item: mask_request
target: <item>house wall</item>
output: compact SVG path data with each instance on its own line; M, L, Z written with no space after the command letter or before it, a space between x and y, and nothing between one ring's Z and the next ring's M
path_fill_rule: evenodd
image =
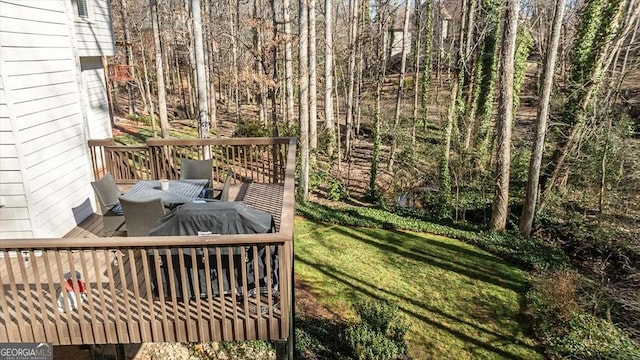
M2 78L0 78L0 207L0 239L5 238L28 238L33 236L26 195L23 183L22 173L20 167L14 133L10 119L7 102L4 90Z
M390 52L391 57L398 56L402 53L403 47L406 48L408 53L411 51L411 32L407 33L407 39L403 42L403 30L394 30L392 36L393 42L391 45L391 54Z
M90 18L86 20L76 17L75 22L75 31L77 46L78 56L82 57L99 56L113 56L115 52L112 27L111 8L109 0L86 0L89 7ZM72 6L76 6L74 1Z
M3 107L1 111L0 126L3 136L2 142L14 142L6 147L10 151L15 147L16 158L3 158L1 164L2 177L11 171L14 183L10 186L2 184L0 197L10 196L16 207L23 209L26 201L26 210L12 210L20 216L30 218L28 223L22 219L3 220L3 224L20 230L21 235L39 237L61 237L92 213L91 175L86 144L85 107L82 97L79 63L74 46L75 33L71 0L1 0L0 5L0 75L3 85ZM3 225L0 229L1 237L14 237ZM21 170L20 177L12 172L17 165ZM93 71L94 75L99 76L100 72Z
M91 139L103 139L112 137L112 132L111 123L109 115L108 100L107 96L103 65L100 57L80 57L81 67L82 87L85 104L89 137Z

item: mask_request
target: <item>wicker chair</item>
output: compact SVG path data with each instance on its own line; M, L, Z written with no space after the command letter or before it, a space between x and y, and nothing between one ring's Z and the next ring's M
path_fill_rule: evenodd
M233 178L233 173L230 169L229 171L228 169L227 176L223 185L223 187L219 195L218 196L214 196L214 199L218 199L222 201L229 201L229 194L231 182Z
M119 196L121 195L114 178L110 173L106 173L104 177L98 181L92 182L91 183L98 200L100 206L103 222L103 230L104 236L110 236L114 233L120 230L124 230L125 221L119 201Z
M158 198L146 201L136 201L119 198L121 204L127 226L127 236L148 236L149 232L155 227L158 220L161 217L165 214L165 209L160 198Z
M211 159L205 160L193 160L185 158L181 158L180 179L204 179L209 180L203 191L202 197L210 198L213 193L213 189L211 188L213 163Z

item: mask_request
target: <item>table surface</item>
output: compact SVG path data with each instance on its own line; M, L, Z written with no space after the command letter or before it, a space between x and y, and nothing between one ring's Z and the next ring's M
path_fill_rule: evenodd
M169 189L165 191L161 189L160 180L143 180L136 183L126 194L122 195L123 199L138 201L145 201L160 197L163 203L174 204L190 203L199 195L209 181L205 179L190 179L188 180L169 180Z

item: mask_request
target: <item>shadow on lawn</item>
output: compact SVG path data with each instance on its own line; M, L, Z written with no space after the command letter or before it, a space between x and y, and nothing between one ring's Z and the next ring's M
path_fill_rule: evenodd
M499 333L462 318L450 314L417 299L401 295L335 268L296 255L295 260L312 267L326 276L353 289L354 293L346 297L353 300L358 292L370 298L396 302L402 311L406 314L436 328L447 332L464 341L506 358L517 359L522 357L502 348L505 344L511 344L536 350L538 348L525 344L518 344L518 328L511 336ZM332 226L332 230L377 248L384 252L422 262L481 281L522 293L526 285L522 278L516 277L501 267L505 265L495 258L463 247L431 240L426 246L439 247L438 255L432 254L413 248L405 248L398 242L387 244L375 241L366 237L377 238L379 231L372 229L350 229L339 226ZM492 338L491 343L487 343L444 323L436 321L414 310L418 308L433 314L433 318L442 317L458 324L462 327L470 327L487 334ZM490 310L488 316L502 325L496 317L514 316L501 309L496 310L493 302L481 298L468 299L476 307ZM412 234L402 232L401 236L410 238L407 242L414 241L420 243L428 240ZM475 259L468 263L459 260L465 258ZM482 267L472 266L473 262L479 262ZM473 316L481 323L483 316ZM389 241L394 239L384 239Z
M396 241L392 244L372 240L379 236L380 232L376 229L358 228L353 229L339 226L331 226L332 230L348 237L356 239L364 243L375 247L388 254L392 254L432 265L477 280L485 282L520 293L524 291L526 284L524 279L515 277L509 272L504 270L505 263L497 258L464 247L432 240L406 232L396 231L392 233L401 236L409 240L402 243ZM409 242L428 243L424 246L436 247L441 251L429 253L415 247L405 247L404 244ZM338 244L323 243L324 246L336 251L340 251L344 248ZM465 262L459 259L473 259L473 261ZM387 238L383 240L390 242L394 240ZM485 266L479 267L474 263L479 263ZM318 240L323 242L321 235ZM361 235L365 234L368 238Z
M296 316L295 322L296 332L296 359L315 360L335 360L350 359L354 357L345 336L346 330L348 326L346 322L335 320L305 316Z
M116 124L114 126L114 130L117 130L132 137L137 142L144 144L146 141L146 139L151 137L151 132L147 130L142 128L133 130L127 127ZM126 144L122 143L122 145L129 145L131 144ZM115 140L119 143L120 141Z
M422 262L477 280L488 283L520 293L524 291L525 283L519 279L514 279L512 275L498 270L498 265L502 265L499 261L491 260L486 268L483 269L471 264L458 260L471 257L479 262L486 263L487 261L482 257L487 256L453 245L447 246L443 246L438 242L433 241L427 245L432 246L436 246L447 250L453 254L448 258L432 253L427 253L423 251L404 247L400 243L388 244L371 240L371 238L375 238L378 234L377 230L365 229L355 229L352 231L347 231L345 227L337 227L334 231L380 249L385 253L392 254L411 259L418 262ZM409 233L399 232L397 234L415 241L422 241L425 239ZM367 234L370 238L362 236L356 232ZM487 272L492 270L493 274Z
M299 255L295 255L295 260L303 263L314 268L328 277L360 292L368 297L378 300L386 301L390 300L398 304L399 308L407 315L418 319L431 326L447 332L463 341L467 342L506 358L513 359L526 359L518 355L497 347L505 344L518 343L517 339L515 335L510 337L485 328L444 312L439 309L427 305L412 298L410 298L391 292L376 285L354 277L342 271L330 268L325 265L300 258ZM416 307L422 308L426 311L464 325L469 326L495 337L496 346L484 342L451 327L431 319L408 308L404 303L409 303ZM519 346L535 350L539 349L526 344L519 343ZM381 296L370 289L384 293L386 296Z

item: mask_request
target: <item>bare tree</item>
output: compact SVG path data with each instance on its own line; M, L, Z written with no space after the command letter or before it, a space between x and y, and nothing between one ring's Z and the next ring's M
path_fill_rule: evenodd
M317 90L316 49L316 0L309 0L309 91L310 95L309 100L310 111L309 112L309 146L311 150L317 148Z
M232 31L231 33L232 67L234 83L233 96L235 107L235 113L236 123L240 125L241 117L239 79L238 43L240 32L240 5L239 0L228 0L229 10L229 18Z
M151 118L152 132L153 137L157 137L157 127L154 107L153 100L151 94L151 88L149 79L148 74L148 68L146 63L146 59L145 48L143 44L141 44L141 49L142 57L141 55L143 66L143 71L145 87L145 93L148 100L149 106L149 113Z
M406 70L406 65L408 53L408 48L407 44L409 31L409 17L410 19L409 1L407 0L404 7L403 33L402 44L400 77L396 97L392 142L389 158L388 168L392 169L396 152L398 127L400 120L401 104L404 93Z
M350 21L349 42L348 82L347 86L346 113L346 121L345 148L346 158L350 160L351 142L354 112L354 96L356 65L356 44L358 37L358 17L359 13L358 8L359 0L350 0L349 5L349 17Z
M128 15L127 4L126 0L120 0L120 12L122 20L123 33L124 41L126 49L125 54L125 58L126 64L131 72L131 76L134 77L132 63L133 59L133 55L132 48L131 39L128 22ZM134 85L132 81L128 81L127 86L128 94L129 110L129 114L135 114L135 106Z
M565 0L556 0L555 11L550 36L550 41L546 50L541 88L541 95L537 113L537 120L535 126L535 136L533 140L531 157L529 167L525 201L519 223L519 229L521 234L528 237L530 235L534 218L537 200L540 174L547 124L549 113L549 106L559 42L565 6Z
M299 102L299 116L301 168L300 191L303 199L307 199L309 188L309 71L308 40L308 16L309 10L306 0L299 0L299 59L300 79Z
M214 52L216 51L214 43L214 33L212 26L214 15L213 8L210 1L205 1L205 7L208 18L209 26L208 26L205 56L206 61L208 65L207 77L207 81L209 93L209 112L211 128L215 131L217 128L217 110L216 91L214 77L215 70L214 61Z
M210 121L208 109L207 87L206 80L206 73L204 53L204 48L202 28L201 9L201 4L200 0L191 0L192 21L193 25L195 54L196 78L198 93L198 122L199 138L208 138L210 133Z
M291 31L290 0L283 0L283 19L284 25L285 47L285 80L286 94L285 98L286 106L286 119L290 124L294 118L294 95L293 86L293 63L292 58Z
M333 5L332 0L325 0L325 74L324 78L325 82L325 98L324 102L325 114L325 126L329 134L327 153L332 156L335 143L334 131L333 106L333 23L332 19L333 11Z
M386 52L389 31L387 26L388 22L388 8L382 6L382 0L377 0L377 29L375 49L375 57L376 61L375 68L376 94L375 101L375 107L373 133L373 150L370 170L369 189L369 195L373 198L377 197L376 190L376 182L380 159L381 141L381 124L382 120L381 109L381 104L382 90L385 79L385 72L387 64L387 50Z
M495 192L492 208L492 213L489 228L493 230L501 231L505 230L508 211L510 160L511 136L513 115L514 81L514 69L517 27L518 23L517 0L508 0L506 5L501 45L501 56L502 64L499 83L499 107L497 125L497 152L496 159Z
M169 138L169 129L167 109L166 94L164 79L162 51L160 40L160 35L158 19L158 15L157 0L150 0L150 13L155 51L156 71L158 98L158 102L160 121L161 133L163 138Z

